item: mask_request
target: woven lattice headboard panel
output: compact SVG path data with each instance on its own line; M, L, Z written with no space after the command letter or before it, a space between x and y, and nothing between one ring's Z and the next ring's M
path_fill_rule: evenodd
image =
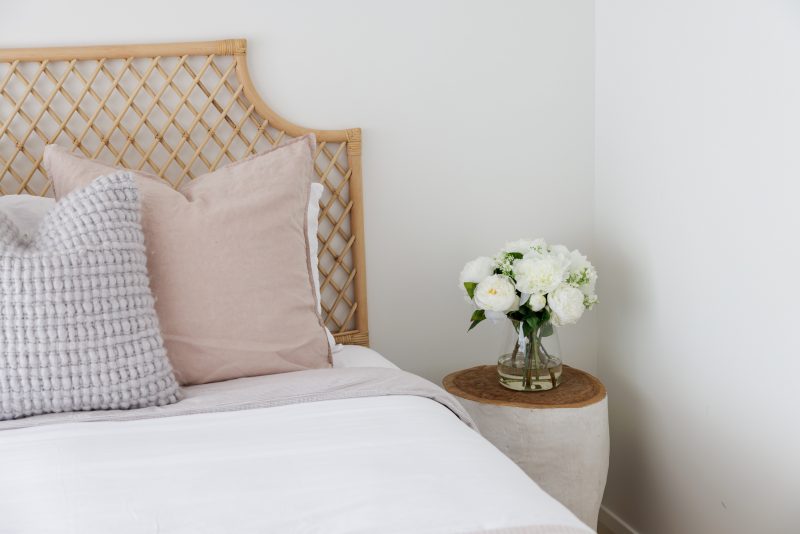
M175 188L199 175L310 131L317 135L316 171L326 190L322 198L319 230L322 303L325 322L341 343L368 344L361 176L361 130L313 130L292 124L275 114L257 94L248 75L245 40L220 41L177 44L0 50L0 194L52 195L52 186L41 164L45 144L58 143L86 156L128 168L146 170L158 175Z

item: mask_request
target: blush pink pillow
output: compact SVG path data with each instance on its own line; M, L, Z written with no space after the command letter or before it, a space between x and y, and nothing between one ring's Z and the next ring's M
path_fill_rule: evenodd
M308 135L196 178L178 193L156 176L133 170L141 193L142 215L151 285L168 355L179 382L185 385L330 366L330 347L318 309L309 259L306 215L313 170L314 138ZM45 149L44 165L53 181L57 199L101 176L117 169L80 156L52 144Z

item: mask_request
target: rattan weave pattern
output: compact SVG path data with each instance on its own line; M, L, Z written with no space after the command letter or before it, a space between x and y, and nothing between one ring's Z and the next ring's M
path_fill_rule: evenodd
M52 197L52 186L42 166L44 145L58 143L89 157L127 168L145 170L156 174L177 190L185 181L308 132L316 133L318 141L314 167L325 189L320 206L319 242L322 305L325 322L340 342L368 344L364 257L360 130L315 130L293 125L273 112L256 93L248 74L244 39L174 44L0 50L0 194L31 194Z

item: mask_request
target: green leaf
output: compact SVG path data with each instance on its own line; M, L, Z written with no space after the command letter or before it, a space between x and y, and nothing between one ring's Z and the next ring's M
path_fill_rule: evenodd
M521 259L523 258L523 254L519 252L509 252L508 255L516 259Z
M545 308L539 312L540 314L540 321L541 323L545 323L550 322L551 316L549 311Z
M473 321L472 321L468 329L468 331L472 330L474 328L484 320L485 319L481 319Z
M475 289L478 284L474 282L464 282L464 286L468 295L470 299L474 298L474 293Z
M541 330L540 332L542 337L547 337L552 335L553 333L553 327L552 323L548 322L547 322L542 325Z
M518 310L516 310L507 314L509 318L513 321L524 322L528 316L534 313L533 311L526 307L522 307Z
M523 334L526 337L530 337L531 333L532 333L532 329L528 321L522 322Z
M474 311L470 319L471 323L467 331L469 331L476 327L479 323L485 320L485 311L480 309Z
M470 319L472 321L477 321L485 319L485 311L481 309L476 309L473 313Z

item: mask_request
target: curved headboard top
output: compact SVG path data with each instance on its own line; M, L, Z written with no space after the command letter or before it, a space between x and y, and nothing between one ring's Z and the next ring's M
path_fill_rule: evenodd
M308 132L316 134L315 170L325 189L321 202L318 237L323 318L339 342L368 345L368 336L361 169L361 130L317 130L294 125L271 110L257 93L248 74L245 39L183 43L19 49L0 49L0 194L52 195L51 183L42 165L44 145L58 143L91 158L128 168L150 171L177 189L183 182Z

